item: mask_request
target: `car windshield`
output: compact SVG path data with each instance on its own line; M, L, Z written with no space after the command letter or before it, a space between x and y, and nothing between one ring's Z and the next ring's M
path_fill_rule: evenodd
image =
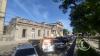
M34 48L29 48L27 49L21 49L16 52L15 56L26 56L36 54Z

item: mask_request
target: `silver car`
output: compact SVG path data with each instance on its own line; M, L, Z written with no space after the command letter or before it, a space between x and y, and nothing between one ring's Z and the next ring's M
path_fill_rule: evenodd
M35 48L35 47L30 44L24 44L19 46L18 46L13 53L12 56L38 56L37 52Z

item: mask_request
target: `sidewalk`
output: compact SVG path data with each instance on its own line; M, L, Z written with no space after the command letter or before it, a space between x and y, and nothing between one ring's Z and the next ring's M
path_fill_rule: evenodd
M7 56L5 55L10 55L14 48L15 46L16 48L17 44L13 44L9 45L0 45L0 55Z
M97 51L100 52L99 47L99 45L96 41L92 40L91 40L84 38L85 41L93 48Z

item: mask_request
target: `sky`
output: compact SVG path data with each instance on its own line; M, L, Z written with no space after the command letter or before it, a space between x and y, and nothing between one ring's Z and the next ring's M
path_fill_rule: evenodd
M7 0L6 15L5 19L6 25L13 17L17 16L27 19L38 22L39 22L54 23L58 21L62 22L64 26L64 28L65 28L72 32L72 27L70 25L70 20L67 18L71 18L69 17L70 11L70 9L67 10L69 11L65 14L64 15L60 9L59 10L59 5L60 3L53 2L53 0Z

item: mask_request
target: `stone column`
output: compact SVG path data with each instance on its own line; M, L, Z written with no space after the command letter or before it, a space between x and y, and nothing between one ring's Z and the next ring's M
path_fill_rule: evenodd
M0 0L0 34L3 34L4 24L4 20L5 14L6 4L7 0Z

